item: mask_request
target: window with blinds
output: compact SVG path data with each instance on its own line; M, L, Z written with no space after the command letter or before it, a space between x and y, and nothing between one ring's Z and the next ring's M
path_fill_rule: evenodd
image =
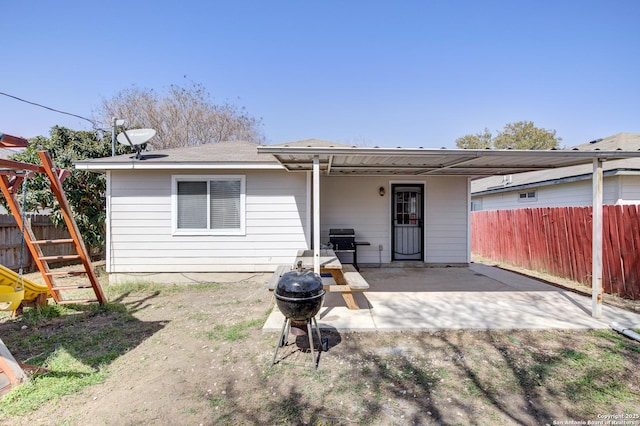
M174 231L180 233L237 234L244 233L244 203L245 181L244 176L174 176Z
M178 197L178 201L177 205L178 211L178 229L200 229L207 228L207 182L193 182L185 181L177 183Z
M240 194L241 192L240 181L236 180L217 180L209 182L210 190L210 225L212 229L236 229L240 227Z

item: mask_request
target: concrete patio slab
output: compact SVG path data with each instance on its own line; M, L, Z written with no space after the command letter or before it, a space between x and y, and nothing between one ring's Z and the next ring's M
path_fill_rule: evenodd
M328 293L316 320L321 328L342 331L422 331L452 329L600 329L609 328L611 323L616 323L626 328L640 328L640 315L615 307L603 305L602 318L596 319L591 316L591 298L547 284L535 279L487 265L475 263L467 267L439 268L362 268L361 273L370 285L369 291L355 295L361 310L348 310L340 294ZM262 331L280 332L285 318L275 307L265 324Z

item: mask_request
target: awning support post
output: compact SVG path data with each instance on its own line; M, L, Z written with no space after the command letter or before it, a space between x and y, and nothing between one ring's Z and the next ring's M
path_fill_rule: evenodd
M592 317L597 318L601 318L602 314L602 294L603 290L602 286L603 276L603 198L603 179L602 160L599 158L593 158L593 164L592 187L593 191L592 224Z
M314 156L313 161L313 236L314 267L314 273L320 274L320 177L319 156Z

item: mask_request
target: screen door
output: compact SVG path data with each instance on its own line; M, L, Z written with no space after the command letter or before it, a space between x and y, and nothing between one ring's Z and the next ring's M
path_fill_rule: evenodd
M392 206L392 243L393 251L392 260L423 260L423 249L424 245L423 238L423 199L424 185L406 185L392 185L392 192L393 201Z

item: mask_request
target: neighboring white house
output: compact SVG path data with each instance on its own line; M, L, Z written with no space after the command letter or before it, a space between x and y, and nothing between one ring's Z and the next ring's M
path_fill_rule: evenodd
M171 282L207 279L209 273L273 271L279 264L292 264L299 249L312 249L315 240L313 218L318 217L320 244L329 243L329 230L333 228L354 228L357 240L371 243L358 248L358 263L365 266L390 264L465 265L470 262L470 180L475 177L591 162L594 153L505 151L354 147L317 140L308 140L288 144L261 146L246 142L225 142L145 153L141 160L130 155L78 161L76 168L107 173L107 232L106 267L112 283L133 279ZM316 178L319 183L319 197L314 197ZM619 153L603 153L610 158L618 158Z
M494 176L475 180L471 182L472 210L497 210L541 207L592 206L592 164L558 168L501 176ZM604 204L640 204L640 158L630 158L618 160L605 161L603 165L604 181L603 190ZM640 150L640 133L620 133L603 139L569 148L581 151L636 151Z

